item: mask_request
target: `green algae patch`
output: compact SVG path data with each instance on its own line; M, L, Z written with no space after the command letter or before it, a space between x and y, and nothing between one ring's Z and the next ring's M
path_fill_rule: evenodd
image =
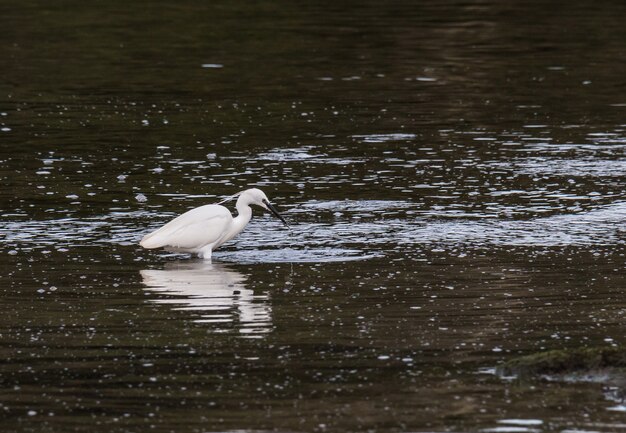
M607 370L622 369L626 368L626 350L610 347L603 348L585 348L554 350L533 354L512 359L499 367L500 374L505 375L517 374L522 376L531 375L564 375L562 374Z

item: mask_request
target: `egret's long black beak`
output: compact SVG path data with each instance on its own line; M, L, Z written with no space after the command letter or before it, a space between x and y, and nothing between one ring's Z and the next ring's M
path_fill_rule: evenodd
M263 200L263 202L266 206L271 212L271 213L279 219L288 227L289 227L288 223L285 220L278 212L274 206L266 200Z

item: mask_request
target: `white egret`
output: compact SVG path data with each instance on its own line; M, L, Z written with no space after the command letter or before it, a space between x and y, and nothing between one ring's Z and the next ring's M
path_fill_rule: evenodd
M179 216L155 231L144 236L140 243L142 247L149 249L160 248L162 247L169 251L178 252L197 253L200 258L211 259L212 252L224 243L232 239L243 230L252 217L252 210L250 205L257 205L271 212L286 225L288 224L272 205L264 192L256 188L252 188L239 193L236 205L238 214L235 218L227 208L218 204L205 205L191 210Z

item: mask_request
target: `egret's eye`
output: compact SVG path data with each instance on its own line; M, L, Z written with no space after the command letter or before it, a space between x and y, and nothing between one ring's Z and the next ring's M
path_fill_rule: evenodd
M268 204L270 203L265 199L262 199L262 203L267 205Z

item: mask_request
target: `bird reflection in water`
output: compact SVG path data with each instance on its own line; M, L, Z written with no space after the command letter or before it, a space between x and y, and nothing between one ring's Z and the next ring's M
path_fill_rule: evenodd
M246 337L257 338L270 331L272 325L271 308L269 304L269 295L265 293L260 295L245 286L247 276L224 265L202 261L203 262L190 262L168 263L163 270L148 269L140 271L145 290L161 295L149 301L159 304L169 304L176 310L193 312L196 317L193 322L209 324L215 332L227 332L235 330Z

